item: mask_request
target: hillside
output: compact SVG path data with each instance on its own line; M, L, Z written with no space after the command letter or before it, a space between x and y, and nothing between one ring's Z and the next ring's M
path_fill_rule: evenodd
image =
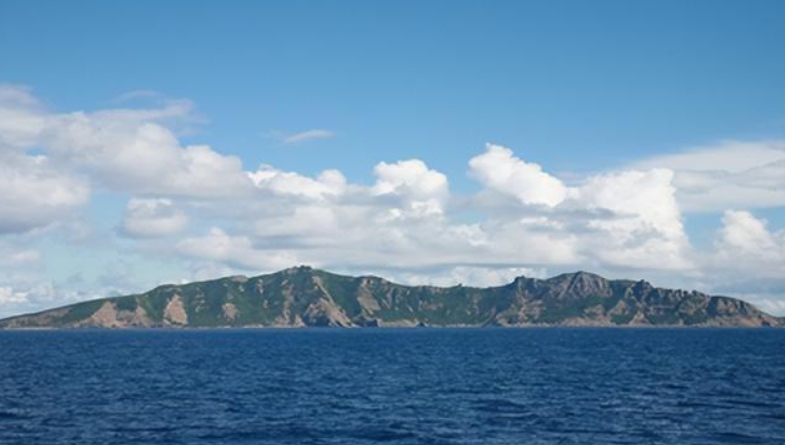
M0 321L0 328L159 327L373 327L400 326L466 327L501 326L743 326L747 327L784 326L783 319L763 313L750 304L734 298L707 295L699 292L656 288L644 281L610 280L585 272L565 274L548 279L519 277L507 285L487 288L464 287L404 286L375 276L350 277L301 266L251 278L238 276L181 285L162 285L146 293L88 301L37 313L12 317Z

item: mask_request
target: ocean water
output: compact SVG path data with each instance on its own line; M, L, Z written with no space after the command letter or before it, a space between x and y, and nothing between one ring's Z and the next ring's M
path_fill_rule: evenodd
M0 332L0 444L536 444L785 444L785 330L707 329L460 329L314 330L78 331Z

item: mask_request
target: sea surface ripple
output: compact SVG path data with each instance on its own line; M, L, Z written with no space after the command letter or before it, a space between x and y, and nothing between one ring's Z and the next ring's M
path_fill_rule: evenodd
M423 329L193 330L142 330L0 331L0 444L380 444L785 444L785 330L762 329Z

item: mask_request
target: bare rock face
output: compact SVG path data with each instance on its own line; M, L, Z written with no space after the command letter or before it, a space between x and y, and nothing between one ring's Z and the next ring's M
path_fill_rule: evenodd
M351 327L355 325L347 316L344 311L333 302L322 299L309 305L302 317L303 322L307 325L311 326L334 327Z
M169 302L164 309L164 320L169 324L179 326L184 326L188 324L188 316L185 310L182 299L177 293Z
M142 294L89 301L47 311L0 320L0 328L100 327L105 328L148 327L219 327L223 326L328 327L503 326L657 326L776 327L785 326L783 319L766 314L744 301L726 297L707 295L699 292L656 288L646 281L609 280L587 272L564 274L546 280L518 277L508 285L490 288L413 286L395 284L378 277L349 277L301 266L258 277L234 277L182 285L164 285Z
M134 310L119 309L113 301L107 300L90 316L75 323L75 327L125 328L130 327L150 327L154 325L143 308L138 306Z
M371 290L369 290L367 280L363 278L357 292L357 300L360 305L365 313L369 314L373 314L381 309L379 303L374 296Z
M232 303L228 302L223 304L222 308L224 316L227 320L232 321L236 319L238 314L238 308Z
M117 310L115 305L112 301L104 302L99 309L83 322L85 326L104 327L119 327L120 323L117 319Z

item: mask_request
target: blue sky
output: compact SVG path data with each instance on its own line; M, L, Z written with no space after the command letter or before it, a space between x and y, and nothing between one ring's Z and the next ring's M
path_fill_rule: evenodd
M0 315L105 293L138 291L162 281L201 279L212 273L260 273L292 260L352 272L377 272L405 281L492 283L520 273L547 274L579 267L614 276L649 277L658 284L738 292L737 282L756 277L771 284L746 296L770 310L785 312L785 258L783 181L777 181L785 136L784 3L775 1L611 2L290 2L16 2L0 4L0 81L5 87L4 144L8 191L46 176L52 181L36 182L37 197L53 195L62 188L75 191L62 202L35 202L18 190L0 206L1 218L20 221L0 231L0 250L24 260L4 263L0 283ZM209 152L241 163L189 178L188 146L209 146ZM388 233L369 232L326 250L320 216L344 229L362 233L398 217ZM77 139L70 122L82 111L91 129L122 128L94 145ZM162 167L185 155L182 177L158 184L131 170ZM426 255L410 246L452 230L457 238L434 244L434 261L408 267L402 257ZM254 195L224 185L222 179L257 172L262 163L273 167L256 178ZM515 255L499 232L521 243L564 255ZM370 246L401 257L357 253L371 239L397 236L402 244ZM139 131L146 123L167 133L144 140L154 146L134 157ZM326 169L339 170L347 187L329 188L316 177ZM728 279L729 253L741 250L749 267ZM619 257L585 253L608 244L604 237L618 241ZM19 140L17 129L34 118L47 122ZM656 245L621 254L657 235L665 237ZM640 202L621 196L637 186ZM213 242L231 249L197 251ZM43 156L48 164L31 167L33 156ZM148 112L131 118L117 110ZM539 239L546 234L556 248ZM397 168L376 168L382 161Z
M5 3L0 38L4 81L29 85L57 109L102 109L123 92L147 89L194 101L209 122L195 139L237 154L252 165L262 157L279 166L314 172L337 165L353 176L363 176L379 160L416 155L454 176L465 171L465 160L489 139L523 149L553 169L570 171L603 168L645 155L725 139L775 137L782 134L785 60L777 56L785 36L781 24L785 9L781 2L574 2L506 3L490 9L481 2L414 2L384 5L361 2L280 2L274 5L240 1L233 9L219 2L143 2ZM307 157L274 147L263 135L274 130L295 132L316 127L331 128L341 136L314 147Z

